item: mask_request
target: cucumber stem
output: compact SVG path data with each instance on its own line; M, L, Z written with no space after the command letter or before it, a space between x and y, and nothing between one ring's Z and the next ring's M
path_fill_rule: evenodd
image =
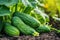
M34 32L33 35L34 36L39 36L39 33L38 32Z
M50 28L53 30L57 33L60 33L60 30L59 30L55 28Z
M17 3L15 6L15 12L17 12Z
M57 29L56 28L52 28L51 26L51 30L57 31Z

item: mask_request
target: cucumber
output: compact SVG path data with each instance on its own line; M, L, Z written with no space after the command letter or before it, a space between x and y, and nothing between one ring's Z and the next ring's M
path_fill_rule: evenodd
M30 14L28 13L32 12L30 11L33 10L33 8L29 6L27 6L24 10L23 12L26 13Z
M5 26L4 30L7 35L12 36L19 36L20 32L17 28L13 26L8 23L6 23Z
M37 32L32 28L24 23L19 17L15 16L12 18L12 21L13 25L17 27L23 34L28 35L39 36L39 33Z
M40 33L46 33L51 31L50 28L50 26L46 25L40 25L37 29L36 27L36 31Z
M23 13L21 13L17 12L13 15L18 17L21 18L22 21L26 24L34 28L37 28L40 24L40 22L38 20L31 16L27 14Z

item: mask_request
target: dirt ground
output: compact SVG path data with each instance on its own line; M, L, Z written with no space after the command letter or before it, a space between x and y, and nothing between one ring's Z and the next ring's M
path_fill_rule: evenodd
M25 35L18 37L1 37L0 40L60 40L60 37L56 34L54 33L56 32L51 31L53 32L45 33L40 34L40 36L39 37L27 36L23 36Z

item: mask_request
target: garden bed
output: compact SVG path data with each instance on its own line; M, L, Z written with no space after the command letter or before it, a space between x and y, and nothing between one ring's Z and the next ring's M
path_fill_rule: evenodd
M58 35L57 36L54 31L47 33L45 33L40 34L40 35L39 37L27 36L23 36L25 35L18 37L5 37L5 36L1 38L0 39L1 40L60 40L60 37Z

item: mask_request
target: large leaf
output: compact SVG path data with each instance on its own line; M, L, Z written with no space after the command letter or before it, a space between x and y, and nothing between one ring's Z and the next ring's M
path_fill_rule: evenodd
M32 12L30 11L32 10L36 7L37 1L35 0L19 0L20 10L20 12L28 13Z
M36 8L37 2L39 0L28 0L34 8L35 6Z
M0 6L0 16L3 16L10 15L11 12L9 10L6 6Z
M35 1L37 0L20 0L20 4L21 3L25 6L27 7L28 6L32 7L36 7L37 2Z
M0 5L3 5L10 6L14 5L18 3L18 0L0 0Z

